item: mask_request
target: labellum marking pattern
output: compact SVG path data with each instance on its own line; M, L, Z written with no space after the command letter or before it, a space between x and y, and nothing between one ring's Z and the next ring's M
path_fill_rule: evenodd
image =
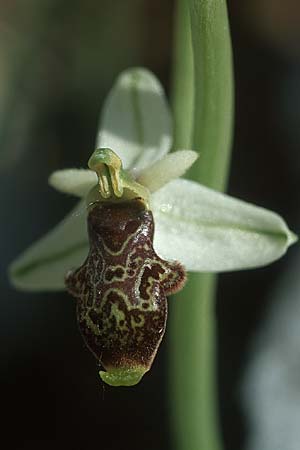
M150 368L165 331L167 315L167 301L166 296L176 292L182 288L186 278L185 271L179 262L167 262L157 256L153 248L154 223L152 214L139 199L120 202L96 202L90 209L88 215L88 229L90 245L90 252L84 264L78 269L67 274L66 279L67 290L77 299L77 319L82 336L88 347L99 361L106 371L100 373L102 379L111 385L135 385Z

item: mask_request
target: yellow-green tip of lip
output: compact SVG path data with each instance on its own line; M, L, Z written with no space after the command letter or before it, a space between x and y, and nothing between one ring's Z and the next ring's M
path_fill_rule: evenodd
M100 371L99 374L102 380L107 384L114 387L121 386L133 386L139 383L144 374L147 370L143 367L137 367L135 368L124 368L112 369L108 371Z

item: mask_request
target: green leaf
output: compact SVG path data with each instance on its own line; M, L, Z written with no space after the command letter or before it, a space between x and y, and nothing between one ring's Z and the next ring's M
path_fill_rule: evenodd
M78 268L84 261L88 253L88 238L86 228L86 208L84 202L80 202L75 209L70 212L63 221L59 223L56 227L31 246L12 263L9 269L10 278L12 283L16 288L29 291L55 291L65 289L64 278L65 274L71 269Z
M231 43L227 11L226 0L188 0L191 23L191 31L194 61L194 96L193 139L192 148L201 153L201 157L191 170L192 178L213 189L222 190L226 187L230 159L233 121L233 76Z
M124 168L140 170L160 159L170 150L172 143L172 130L170 113L163 89L156 77L150 72L142 68L128 69L120 75L107 98L103 110L96 142L96 148L110 148L121 158Z
M152 201L153 212L156 226L154 245L158 254L165 259L173 259L181 261L189 271L212 272L218 272L256 267L265 265L281 257L286 251L289 246L297 240L295 236L289 229L281 217L275 213L233 198L188 180L175 180L153 194Z
M177 0L175 63L173 103L175 116L175 144L198 151L202 155L189 172L189 177L211 188L223 191L226 187L230 158L233 111L233 76L229 25L226 4L226 0ZM171 312L170 335L172 340L170 363L170 409L173 413L171 424L174 450L198 449L219 450L223 448L219 424L216 366L216 332L215 307L216 277L213 273L190 274L186 288L179 294Z

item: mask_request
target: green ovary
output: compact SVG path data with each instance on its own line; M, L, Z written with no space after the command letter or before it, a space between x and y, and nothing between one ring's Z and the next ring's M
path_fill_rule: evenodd
M143 376L147 369L143 367L136 367L134 368L113 368L107 372L103 371L100 371L99 374L102 380L109 385L116 387L119 386L132 386L138 384Z

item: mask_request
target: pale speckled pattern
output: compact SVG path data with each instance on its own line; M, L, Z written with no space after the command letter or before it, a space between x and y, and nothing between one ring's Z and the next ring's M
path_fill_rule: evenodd
M97 203L90 211L88 217L88 227L90 243L90 250L88 258L78 270L69 273L66 278L67 289L77 300L77 317L80 330L86 344L107 371L112 371L117 368L143 368L144 373L150 368L158 347L164 334L167 316L167 301L166 296L181 289L185 281L185 272L181 264L164 261L155 254L152 244L154 229L153 217L151 211L145 209L143 203L136 199L131 201L118 203Z

